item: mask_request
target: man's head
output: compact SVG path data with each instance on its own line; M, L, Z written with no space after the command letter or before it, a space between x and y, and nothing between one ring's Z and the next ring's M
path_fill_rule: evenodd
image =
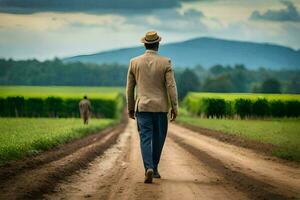
M157 43L153 43L147 44L149 43L144 43L145 48L148 50L152 50L157 51L159 47L159 42L155 42Z
M87 99L87 96L85 94L83 98L86 99Z
M156 31L149 31L151 32L147 32L146 34L142 39L141 37L141 42L144 43L145 48L148 50L153 50L157 51L159 47L159 42L160 42L162 38L158 35Z

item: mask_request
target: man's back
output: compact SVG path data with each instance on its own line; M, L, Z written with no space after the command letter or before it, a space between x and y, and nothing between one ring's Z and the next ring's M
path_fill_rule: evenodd
M91 105L90 106L90 101L88 99L85 99L81 100L79 104L80 112L83 113L89 112Z
M170 59L162 56L158 55L156 51L150 50L146 50L145 54L132 59L130 63L128 74L127 95L128 93L128 107L133 110L137 111L146 112L168 112L168 94L169 94L172 106L177 107L177 101L176 86ZM134 95L133 85L137 85L136 103L133 99Z
M145 176L144 183L152 183L153 178L159 178L161 177L158 171L158 167L168 128L168 123L169 99L172 107L171 112L170 121L174 121L177 115L177 92L176 85L170 59L164 57L157 54L161 37L154 31L149 31L141 40L147 50L144 54L135 58L131 59L128 71L126 93L128 112L130 118L137 119L137 125L140 137L140 143L143 160L145 171ZM136 99L135 96L135 87L137 87L136 94Z

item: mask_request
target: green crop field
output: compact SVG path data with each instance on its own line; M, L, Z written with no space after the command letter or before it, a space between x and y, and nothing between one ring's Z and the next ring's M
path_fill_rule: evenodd
M83 96L87 95L91 102L92 106L92 112L94 117L114 118L119 116L119 114L123 108L124 104L124 88L120 87L73 87L57 86L53 87L39 86L0 86L0 116L3 117L79 117L79 112L78 105Z
M66 86L0 86L0 97L22 96L26 98L32 97L36 97L40 98L41 97L45 98L51 96L63 98L82 98L86 94L89 98L114 99L120 93L124 93L124 88L120 87L86 87Z
M248 93L204 93L206 92L202 93L191 92L190 94L189 92L189 98L195 99L204 98L220 98L226 100L234 100L242 98L243 99L249 99L254 100L260 98L264 98L268 100L299 100L300 102L300 94L268 94Z
M186 115L182 116L179 115L178 122L181 123L189 124L210 129L221 131L225 134L232 134L237 135L243 138L253 140L259 141L265 143L273 144L279 147L278 149L274 150L273 154L278 157L286 159L293 160L300 162L300 119L284 119L262 120L244 120L222 119L211 119L195 117L191 117Z
M300 95L288 94L250 94L228 93L194 93L192 92L187 95L183 101L182 106L189 112L194 115L202 115L209 118L212 117L222 118L227 117L231 118L237 116L241 118L254 118L277 117L300 117Z
M51 148L59 144L65 143L73 139L83 137L89 134L97 132L118 122L117 120L109 119L92 119L88 125L84 125L80 119L71 118L65 119L41 118L0 118L0 165L11 160L19 159L25 156L34 154Z

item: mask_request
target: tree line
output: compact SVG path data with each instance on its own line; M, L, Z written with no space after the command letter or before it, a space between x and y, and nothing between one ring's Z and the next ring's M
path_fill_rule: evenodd
M239 64L234 66L229 66L215 65L208 69L206 69L199 65L192 68L186 68L177 73L177 83L179 90L179 98L183 99L189 91L210 92L233 93L231 92L240 93L285 93L300 94L300 70L272 70L264 68L260 68L256 70L247 69L244 65Z
M66 86L121 86L125 84L126 79L127 67L123 65L115 64L107 64L99 65L90 63L88 64L79 62L73 63L65 63L61 60L56 58L57 59L44 61L32 60L19 61L0 59L0 85L34 85L47 86L51 85Z
M264 68L260 68L256 70L251 70L240 64L232 66L215 65L208 69L198 65L191 68L175 68L175 74L178 88L179 98L182 99L190 91L217 92L232 92L247 93L251 92L258 93L300 93L300 70L273 70ZM61 60L56 58L56 59L44 61L30 60L17 61L10 59L0 59L0 85L38 85L47 86L51 85L74 86L125 86L126 82L126 77L128 66L115 63L111 64L99 64L75 62L73 63L66 63Z

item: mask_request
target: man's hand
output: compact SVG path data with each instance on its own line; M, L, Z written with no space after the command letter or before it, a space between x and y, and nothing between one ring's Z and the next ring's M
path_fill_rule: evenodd
M171 109L170 122L176 121L175 120L177 116L177 110L176 112L173 108Z
M129 114L129 118L134 119L135 119L135 114L134 110L130 110L132 111L129 111L128 116Z

